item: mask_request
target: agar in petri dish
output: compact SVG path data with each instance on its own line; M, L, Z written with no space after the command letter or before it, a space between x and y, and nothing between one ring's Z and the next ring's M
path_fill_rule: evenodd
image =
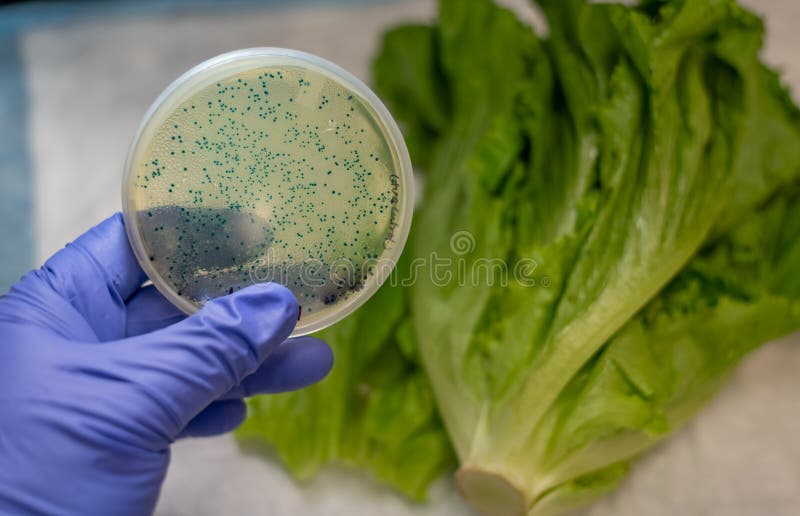
M357 308L378 289L399 257L409 230L413 201L413 178L408 154L397 126L377 97L360 81L336 65L312 55L285 49L266 48L235 51L202 63L176 80L150 108L129 152L123 184L123 210L129 239L139 262L156 287L180 308L190 314L209 300L259 282L274 281L290 288L302 309L293 335L307 334L336 322Z

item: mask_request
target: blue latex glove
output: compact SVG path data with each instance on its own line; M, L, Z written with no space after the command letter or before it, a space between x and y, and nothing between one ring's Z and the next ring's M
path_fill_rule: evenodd
M256 285L208 303L202 310L187 319L151 287L139 288L146 279L131 252L119 214L95 227L47 261L41 269L25 275L0 301L0 514L139 515L153 511L169 461L170 444L182 436L210 436L231 430L243 421L246 409L241 397L256 393L271 393L300 388L324 378L332 364L332 354L325 342L309 337L286 340L299 318L297 302L289 290L274 284Z

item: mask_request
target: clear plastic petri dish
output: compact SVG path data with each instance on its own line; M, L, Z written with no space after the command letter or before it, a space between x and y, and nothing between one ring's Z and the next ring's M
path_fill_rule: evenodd
M256 283L273 281L287 286L298 299L301 313L293 335L307 334L329 326L351 313L373 295L390 274L403 249L410 228L413 206L413 178L410 158L396 122L374 93L353 75L327 60L303 52L277 48L252 48L223 54L194 67L171 84L148 110L129 150L123 180L123 214L130 243L142 268L158 290L185 313L195 312L207 301Z

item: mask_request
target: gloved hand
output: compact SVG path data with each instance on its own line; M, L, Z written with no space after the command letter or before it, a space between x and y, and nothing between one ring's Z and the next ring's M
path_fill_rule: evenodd
M25 275L0 301L0 514L136 515L152 513L168 465L170 444L182 436L211 436L234 429L245 418L244 396L297 389L324 378L332 364L332 353L324 342L308 337L286 340L298 320L298 306L290 291L275 284L255 285L210 303L187 319L152 287L139 288L145 279L128 244L119 213L94 228L48 260L41 269Z

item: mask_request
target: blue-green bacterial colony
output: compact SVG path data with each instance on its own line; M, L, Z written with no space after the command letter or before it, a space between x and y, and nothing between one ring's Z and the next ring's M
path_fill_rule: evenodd
M374 265L392 245L398 214L397 205L401 187L392 148L384 130L371 108L349 88L324 74L304 68L289 66L258 68L240 72L198 90L159 123L132 164L136 184L129 191L129 205L135 212L144 252L158 275L182 298L197 306L212 298L230 293L256 282L277 281L292 289L301 307L301 318L315 318L364 287Z

